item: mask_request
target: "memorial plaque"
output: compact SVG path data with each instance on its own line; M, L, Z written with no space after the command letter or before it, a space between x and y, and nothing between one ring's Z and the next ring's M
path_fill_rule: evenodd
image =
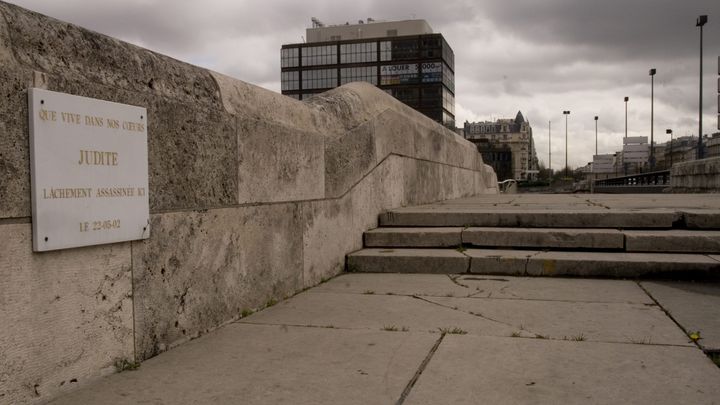
M29 92L29 116L31 163L33 251L44 251L149 238L148 158L147 145L147 114L144 108L32 88Z

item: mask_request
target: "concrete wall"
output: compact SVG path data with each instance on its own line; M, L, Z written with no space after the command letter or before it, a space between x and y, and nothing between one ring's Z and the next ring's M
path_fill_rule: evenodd
M4 3L0 3L0 340L0 403L41 403L115 369L115 360L141 361L238 318L243 311L261 308L343 271L346 254L362 247L362 232L376 226L379 212L394 207L497 191L495 174L483 162L473 145L368 84L351 84L302 102ZM146 107L148 111L149 173L152 232L148 240L40 253L32 253L27 92L30 86Z
M671 169L670 188L671 192L676 193L716 193L720 192L720 157L699 160L695 160L674 164Z

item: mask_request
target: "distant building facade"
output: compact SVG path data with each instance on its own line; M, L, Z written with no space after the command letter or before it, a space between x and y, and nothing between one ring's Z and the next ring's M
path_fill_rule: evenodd
M501 119L494 121L472 122L465 122L463 130L464 137L477 145L479 151L482 155L485 163L490 165L495 169L499 182L506 179L527 180L535 180L538 167L538 161L530 124L519 111L515 118Z
M435 33L425 20L412 20L389 22L377 22L371 19L353 24L327 26L313 18L313 27L306 30L307 42L281 45L281 93L300 100L350 82L362 81L374 84L404 103L440 123L451 128L455 126L454 52L441 34Z

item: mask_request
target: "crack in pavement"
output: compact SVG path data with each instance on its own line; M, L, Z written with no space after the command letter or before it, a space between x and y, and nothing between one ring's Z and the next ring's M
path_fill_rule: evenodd
M689 331L679 323L663 305L642 285L640 281L636 281L636 283L648 296L657 306L661 310L665 313L666 316L676 324L685 335L689 337ZM703 348L697 340L692 340L692 339L688 342L692 342L699 349L704 352Z
M396 401L395 405L402 405L404 402L419 378L427 366L442 342L445 336L443 332L430 350L411 379L406 386L397 402Z
M445 305L417 295L413 295L412 297L427 303L438 306L455 311L460 312L496 323L513 328L521 330L537 335L537 334L531 331L526 329L522 326L518 326L488 317L481 314L469 311L462 310L456 307Z

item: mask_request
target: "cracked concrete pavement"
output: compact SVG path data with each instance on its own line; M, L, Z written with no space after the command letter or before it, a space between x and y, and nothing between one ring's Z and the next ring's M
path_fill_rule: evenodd
M715 345L720 326L681 304L718 293L718 285L618 280L508 277L499 276L415 274L345 274L145 362L138 370L112 375L57 400L51 404L153 404L230 403L269 404L281 403L314 404L561 403L587 403L720 404L720 370L686 334L689 329L702 330L709 344ZM713 305L702 308L717 318Z

